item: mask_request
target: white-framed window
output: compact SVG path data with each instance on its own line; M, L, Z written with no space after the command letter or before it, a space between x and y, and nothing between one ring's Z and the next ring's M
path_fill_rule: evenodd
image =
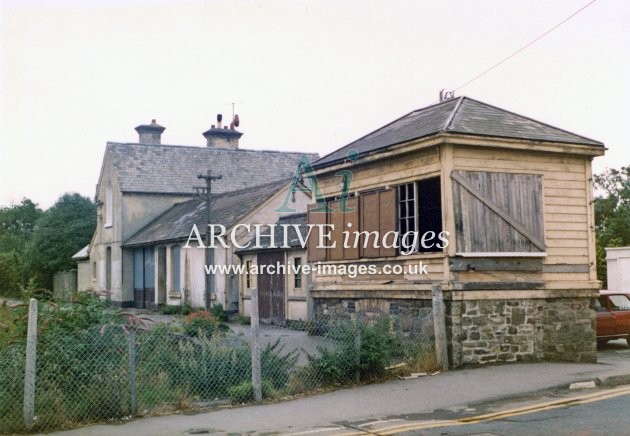
M294 272L294 288L299 290L302 286L302 261L301 257L294 257L293 261L295 269Z
M433 177L398 186L397 198L398 228L401 240L400 247L401 252L438 252L443 250L443 243L439 238L442 228L441 186L440 177ZM404 237L408 232L411 236L415 232L418 236L415 240L411 237ZM412 247L406 247L412 243L416 244Z

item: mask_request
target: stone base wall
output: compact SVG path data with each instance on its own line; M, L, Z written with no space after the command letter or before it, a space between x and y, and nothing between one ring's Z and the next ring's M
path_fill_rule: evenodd
M449 361L451 367L502 362L541 361L597 362L596 340L596 324L593 298L581 297L534 299L452 301L445 295L446 324L448 339ZM315 320L343 315L352 317L354 313L403 315L427 315L432 305L431 299L405 299L361 298L357 299L327 298L314 298L314 308Z
M592 298L557 298L550 299L492 300L464 301L446 301L446 319L449 344L449 361L453 367L474 364L482 364L498 362L533 361L554 361L597 362L595 313Z
M432 301L421 299L388 299L366 298L350 298L346 299L336 298L314 298L313 302L315 318L319 318L352 314L358 312L366 314L381 315L394 315L409 316L420 315L424 316L432 308Z

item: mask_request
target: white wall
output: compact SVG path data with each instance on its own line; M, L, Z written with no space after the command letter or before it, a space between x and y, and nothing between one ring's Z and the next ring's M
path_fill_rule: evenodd
M608 289L618 291L630 291L630 247L621 247L617 248L605 248L606 252L607 270Z

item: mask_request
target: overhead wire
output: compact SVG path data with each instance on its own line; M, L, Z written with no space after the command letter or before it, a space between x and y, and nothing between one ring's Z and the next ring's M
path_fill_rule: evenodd
M570 20L587 8L598 0L593 0L588 3L577 10L549 29L520 48L501 60L472 78L463 84L454 89L454 92L458 91L474 82L478 79L517 55L532 45Z

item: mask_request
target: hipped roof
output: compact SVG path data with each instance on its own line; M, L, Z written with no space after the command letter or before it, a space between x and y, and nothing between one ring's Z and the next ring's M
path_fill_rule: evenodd
M413 111L394 121L323 157L314 163L313 167L323 167L336 162L346 160L349 152L354 150L360 154L383 150L391 146L441 133L447 133L564 143L604 147L603 143L532 119L482 102L468 97L463 96L445 101Z

